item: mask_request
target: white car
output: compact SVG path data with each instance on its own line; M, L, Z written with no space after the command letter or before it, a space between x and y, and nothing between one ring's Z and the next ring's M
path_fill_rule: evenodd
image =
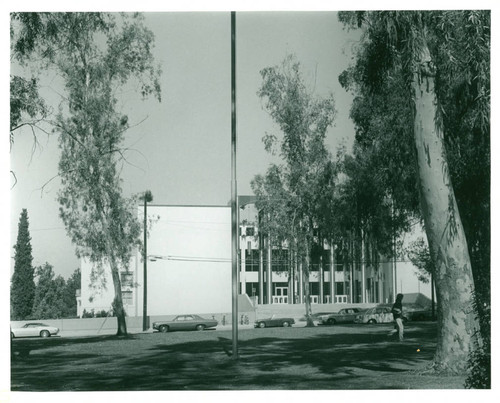
M56 327L51 326L41 323L26 323L25 325L19 328L11 328L11 338L30 337L49 337L52 335L57 335L60 330Z

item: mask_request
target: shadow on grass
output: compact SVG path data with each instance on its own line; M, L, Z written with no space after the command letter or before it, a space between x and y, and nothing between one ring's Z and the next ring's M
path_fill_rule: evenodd
M48 391L63 390L221 390L282 389L346 389L407 388L407 384L394 382L402 375L408 376L410 370L431 362L435 347L435 324L423 324L409 329L404 344L387 338L387 332L391 328L386 326L360 327L274 329L240 331L239 359L232 359L231 333L226 331L180 335L176 340L171 335L143 334L126 337L104 336L66 339L34 340L20 340L12 343L14 354L11 367L12 390Z

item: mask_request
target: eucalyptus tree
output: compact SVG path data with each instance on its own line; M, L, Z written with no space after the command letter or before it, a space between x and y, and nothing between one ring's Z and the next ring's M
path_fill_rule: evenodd
M312 325L309 286L309 276L311 261L311 252L315 239L314 230L318 220L319 199L325 196L321 191L325 170L332 159L324 143L327 130L332 124L336 113L332 94L325 98L317 97L305 84L300 68L300 64L293 55L287 55L280 65L261 70L262 84L257 95L265 101L265 108L281 131L281 135L266 135L263 139L267 152L278 152L283 164L271 166L265 176L257 176L252 183L252 187L258 198L257 206L261 211L263 228L271 234L275 231L276 240L281 242L286 240L291 248L297 253L297 258L303 262L303 268L306 314L308 325Z
M23 45L29 46L29 55L32 62L38 55L44 68L54 69L63 77L65 93L55 124L55 130L59 135L61 154L59 165L59 174L62 186L59 192L60 215L73 242L78 256L89 260L93 264L92 283L105 287L105 272L111 273L114 291L113 309L118 321L117 335L125 335L127 332L121 292L120 269L128 267L133 247L139 245L141 229L136 212L137 200L124 198L121 190L120 165L123 161L122 144L124 133L129 128L128 117L119 113L117 91L129 83L137 86L143 97L154 95L160 100L159 69L155 64L152 52L154 37L140 14L118 16L107 13L35 13L27 20L35 22L29 24L21 22L18 41Z
M394 98L403 100L397 109L406 120L383 133L370 129L363 133L365 139L370 135L372 144L382 141L400 128L401 134L410 133L414 145L415 181L418 185L421 211L433 260L436 265L436 287L438 299L438 343L435 359L436 366L452 370L463 370L469 353L474 350L474 337L477 327L475 312L471 309L474 291L474 284L470 256L461 217L467 209L458 210L449 162L456 163L453 158L449 159L445 150L445 143L468 144L464 139L475 136L483 145L489 137L489 12L464 11L460 12L352 12L340 13L340 19L352 28L364 28L362 40L357 50L356 64L340 79L352 84L352 88L358 95L359 106L368 107L368 98L379 99L385 93L392 93ZM358 114L357 126L370 127L359 118L373 122L391 119L390 111L379 113ZM487 163L479 168L482 184L488 182L489 150L483 146ZM408 137L402 135L400 143L394 141L393 153L405 148ZM402 172L410 179L412 173L403 166ZM482 199L487 205L485 210L489 211L489 202L482 191ZM411 204L402 203L402 209L411 210ZM451 124L450 115L461 123ZM405 164L410 167L413 161L409 158ZM473 50L467 41L476 45ZM476 155L477 150L466 154ZM393 192L396 201L398 193Z

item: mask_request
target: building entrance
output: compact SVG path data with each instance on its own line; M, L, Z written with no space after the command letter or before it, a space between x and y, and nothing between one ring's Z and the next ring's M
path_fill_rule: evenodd
M275 287L275 290L272 301L273 304L287 304L288 302L288 287Z

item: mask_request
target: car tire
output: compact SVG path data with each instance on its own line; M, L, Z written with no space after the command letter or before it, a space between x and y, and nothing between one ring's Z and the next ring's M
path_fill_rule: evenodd
M282 325L284 327L290 327L290 323L288 321L284 321Z
M159 327L159 331L163 333L167 333L169 331L169 327L166 325L162 325Z
M201 324L200 324L196 326L196 330L199 331L203 331L205 329L205 325Z
M327 320L327 324L330 325L334 325L336 324L336 320L332 318L330 318Z
M50 332L46 330L42 330L40 333L40 337L45 337L43 338L50 337Z
M263 322L259 322L258 326L260 327L258 328L265 328L266 326L267 325Z
M374 319L371 319L366 323L371 324L375 324L378 322Z

